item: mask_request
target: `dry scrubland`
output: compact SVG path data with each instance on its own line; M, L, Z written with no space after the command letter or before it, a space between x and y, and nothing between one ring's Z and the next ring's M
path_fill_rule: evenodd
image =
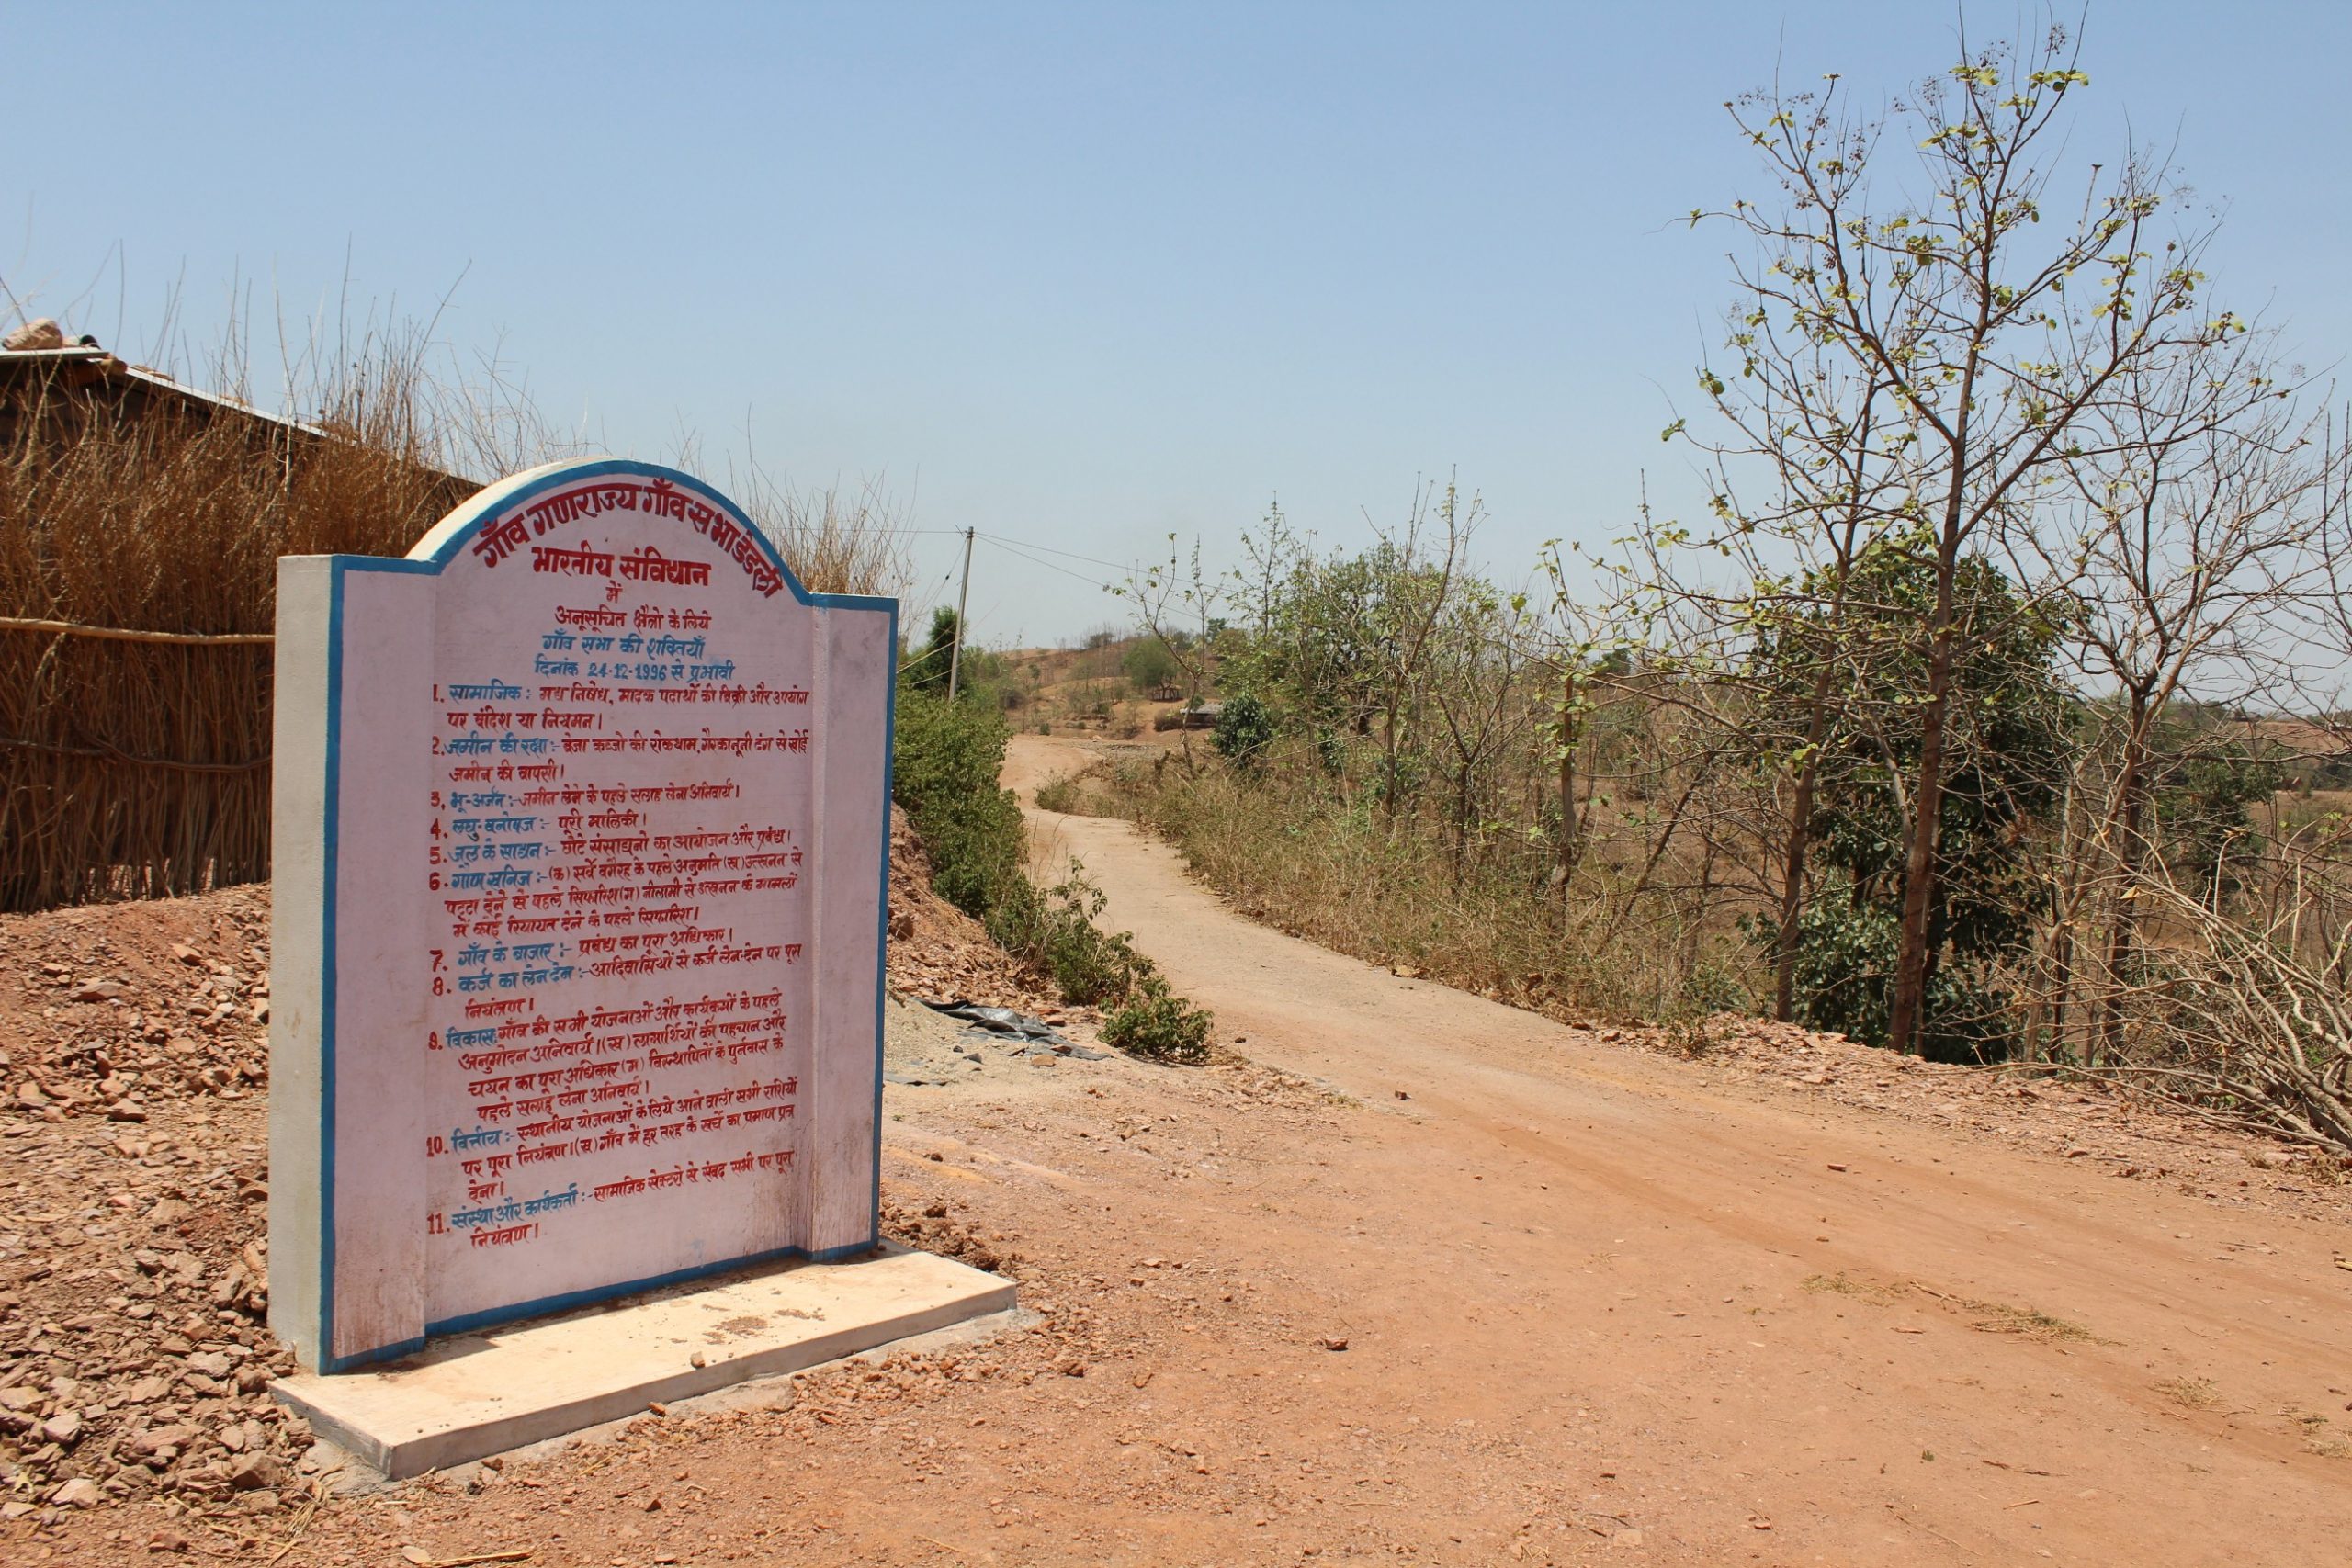
M1939 1066L1770 1025L1727 1032L1701 1062L1676 1060L1648 1033L1577 1034L1416 979L1366 972L1205 907L1174 877L1117 822L1038 817L1039 851L1081 853L1181 985L1220 1009L1223 1050L1206 1069L1076 1060L888 1093L885 1207L892 1234L1016 1278L1031 1318L1001 1338L940 1340L640 1418L605 1435L387 1489L336 1496L334 1461L238 1382L279 1358L264 1328L257 1003L266 898L259 888L0 921L0 996L17 1096L0 1120L17 1207L0 1244L0 1372L10 1496L0 1540L15 1560L107 1563L201 1557L331 1568L525 1551L535 1568L775 1561L855 1563L1403 1561L1946 1562L2120 1551L2139 1562L2278 1562L2265 1544L2344 1529L2344 1370L2328 1364L2352 1277L2327 1255L2345 1221L2341 1167L2086 1092ZM1040 1009L1047 997L941 900L901 834L892 985ZM1031 787L1084 760L1038 738L1015 743L1010 779Z
M1227 908L1318 947L1357 957L1403 980L1433 983L1578 1028L1606 1044L1657 1054L1710 1075L1764 1075L1812 1091L1815 1098L1993 1136L2066 1159L2093 1159L2111 1175L2217 1199L2226 1187L2311 1202L2312 1214L2335 1217L2352 1198L2352 1156L2223 1128L2117 1083L2070 1078L2041 1064L1957 1065L1895 1055L1841 1035L1732 1011L1659 1013L1599 1001L1674 996L1681 959L1640 942L1609 942L1563 959L1556 919L1518 898L1481 904L1447 897L1442 859L1383 851L1364 835L1332 828L1325 843L1302 821L1202 761L1188 769L1178 740L1149 746L1076 739L1047 747L1016 739L1014 771L1029 770L1035 802L1050 815L1131 821L1164 841ZM1038 834L1042 860L1071 852L1074 842L1050 827Z
M1748 93L1727 106L1759 190L1690 215L1730 242L1721 334L1703 350L1689 407L1660 432L1705 489L1683 515L1533 513L1571 536L1517 563L1482 558L1480 493L1449 476L1337 538L1299 530L1276 504L1237 539L1175 548L1125 585L1152 649L1224 708L1212 767L1114 773L1094 793L1175 837L1218 886L1301 931L1542 1004L1689 1025L1722 1010L1763 1014L1945 1061L2029 1064L2070 1080L2112 1080L2197 1116L2352 1153L2352 826L2329 803L2352 779L2340 678L2352 638L2342 587L2352 558L2352 434L2278 330L2236 309L2205 267L2218 223L2160 154L2100 152L2076 134L2091 80L2076 39L2060 28L1982 44L1893 96L1833 76Z

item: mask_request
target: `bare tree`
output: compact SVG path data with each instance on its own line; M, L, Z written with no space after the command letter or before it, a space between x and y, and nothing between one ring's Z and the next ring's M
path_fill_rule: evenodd
M1227 586L1225 580L1204 569L1198 537L1186 554L1174 533L1168 535L1169 558L1131 573L1125 582L1112 591L1134 603L1144 629L1167 649L1186 679L1188 706L1199 707L1214 680L1215 631ZM1188 766L1192 757L1190 729L1178 732Z
M2082 423L2086 451L2070 467L2075 526L2011 531L2007 541L2020 577L2037 577L2069 605L2065 623L2096 734L2076 773L2086 814L2083 840L2060 857L2052 900L2047 985L2052 1038L2063 1042L2075 971L2074 935L2096 882L2104 874L2109 893L2102 970L2108 987L2083 1057L2092 1065L2117 1053L2123 1015L2118 986L2134 948L2141 878L2152 849L2150 825L2162 725L2178 697L2234 710L2267 702L2285 706L2298 683L2301 644L2290 622L2315 582L2327 499L2341 462L2319 423L2298 408L2274 363L2268 333L2243 333L2159 362L2131 365Z
M1708 371L1702 382L1729 434L1692 434L1681 420L1666 432L1691 439L1706 454L1717 529L1698 547L1736 561L1744 590L1695 596L1739 638L1772 637L1813 669L1809 688L1794 706L1776 702L1752 717L1778 737L1787 784L1780 838L1773 1014L1790 1020L1819 767L1856 692L1847 639L1848 592L1858 558L1895 530L1917 525L1919 431L1889 376L1750 299L1732 310L1725 347L1740 356L1741 374L1727 383ZM1651 577L1661 584L1674 581L1669 551L1652 547ZM1765 475L1763 497L1744 496L1741 476L1751 469Z
M2119 425L2097 417L2171 363L2228 339L2242 323L2204 305L2200 261L2211 229L2163 233L2182 194L2167 163L2129 149L2112 169L2092 164L2070 217L2051 210L2070 96L2088 84L2065 29L2054 28L2034 47L1969 49L1947 74L1924 82L1883 116L1857 116L1842 103L1835 77L1821 92L1763 91L1730 107L1782 193L1772 209L1742 201L1718 215L1747 236L1753 256L1734 259L1740 292L1775 334L1741 346L1736 377L1788 350L1838 359L1850 368L1824 390L1849 396L1882 387L1917 438L1924 562L1934 570L1935 596L1921 632L1927 684L1917 711L1918 757L1907 783L1905 869L1889 1044L1915 1048L1928 977L1936 863L1962 634L1954 587L1964 558L2041 524L2046 501ZM2206 412L2219 424L2264 391L2236 388ZM1720 397L1730 383L1710 367L1702 384ZM1902 170L1887 144L1917 152Z

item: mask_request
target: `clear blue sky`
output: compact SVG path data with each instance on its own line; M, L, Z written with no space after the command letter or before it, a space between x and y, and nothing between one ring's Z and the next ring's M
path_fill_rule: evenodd
M456 285L443 335L520 368L543 408L613 450L664 458L688 430L804 483L885 471L925 529L965 527L1119 562L1149 553L1171 529L1224 545L1279 491L1294 522L1340 543L1400 513L1418 474L1458 473L1494 513L1481 552L1498 571L1523 572L1546 537L1609 538L1648 483L1668 510L1690 504L1686 461L1657 440L1726 299L1724 234L1677 220L1693 207L1768 191L1720 107L1743 88L1838 71L1873 97L1951 63L1959 11L1945 3L1507 6L511 5L98 6L17 0L6 8L7 85L0 94L0 276L32 306L132 355L151 347L167 288L185 279L184 328L207 342L241 276L297 315L332 308L347 266L354 298L423 311ZM2127 133L2171 143L2202 196L2230 207L2214 268L2220 297L2269 310L2316 367L2352 350L2343 71L2352 59L2352 6L2103 0L2089 10L2081 152L2109 158ZM992 643L1062 638L1121 615L1101 592L983 546L972 591L976 636ZM1969 4L1973 33L2015 33L2032 12ZM921 539L922 601L950 565L952 539Z

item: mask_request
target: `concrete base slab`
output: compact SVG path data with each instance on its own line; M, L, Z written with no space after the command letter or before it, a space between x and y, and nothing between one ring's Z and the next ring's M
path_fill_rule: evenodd
M650 1403L683 1399L756 1378L786 1373L1014 1306L1013 1283L937 1256L892 1246L861 1260L773 1268L551 1317L435 1341L413 1357L364 1372L277 1379L271 1391L326 1438L394 1480L440 1469L642 1412Z

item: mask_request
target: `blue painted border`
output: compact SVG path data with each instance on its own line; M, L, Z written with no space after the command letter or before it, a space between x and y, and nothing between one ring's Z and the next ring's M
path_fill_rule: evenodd
M549 464L490 486L451 511L402 558L330 556L321 996L321 1247L319 1371L330 1374L413 1354L433 1336L457 1333L585 1305L725 1271L792 1258L829 1262L871 1250L881 1241L878 1219L890 845L891 778L895 763L895 668L887 682L876 965L873 1179L865 1240L814 1252L799 1247L774 1249L629 1281L594 1287L427 1324L423 1337L340 1356L334 1352L336 1065L336 962L344 584L348 571L379 571L437 576L485 524L546 491L606 474L665 479L718 505L755 544L799 604L812 608L885 613L890 617L886 648L896 663L899 601L880 596L809 592L748 513L706 482L676 469L619 457Z
M322 1122L319 1156L321 1179L318 1361L326 1371L333 1349L331 1309L335 1261L335 1228L333 1206L335 1185L334 1110L337 1100L336 1061L334 1046L337 998L335 964L339 879L335 848L339 840L339 716L343 658L343 570L340 563L331 564L326 657L326 726L322 789L321 1035L322 1052L320 1084Z
M697 1265L616 1286L600 1286L555 1294L514 1305L494 1308L426 1324L426 1338L474 1330L524 1318L540 1316L593 1304L623 1295L654 1290L770 1262L798 1258L813 1263L831 1262L870 1252L876 1242L870 1241L813 1251L799 1247L778 1248L708 1264ZM395 1348L402 1356L423 1348L425 1338Z
M874 1217L867 1246L878 1245L881 1239L878 1221L880 1174L882 1160L885 1055L884 1037L888 1017L887 952L889 940L892 789L895 778L895 721L899 649L898 600L888 600L890 622L888 646L890 667L886 685L884 783L880 824L882 840L877 893L878 932L876 985L876 1037L874 1059L873 1102L875 1109L872 1164L873 1180L868 1211Z

